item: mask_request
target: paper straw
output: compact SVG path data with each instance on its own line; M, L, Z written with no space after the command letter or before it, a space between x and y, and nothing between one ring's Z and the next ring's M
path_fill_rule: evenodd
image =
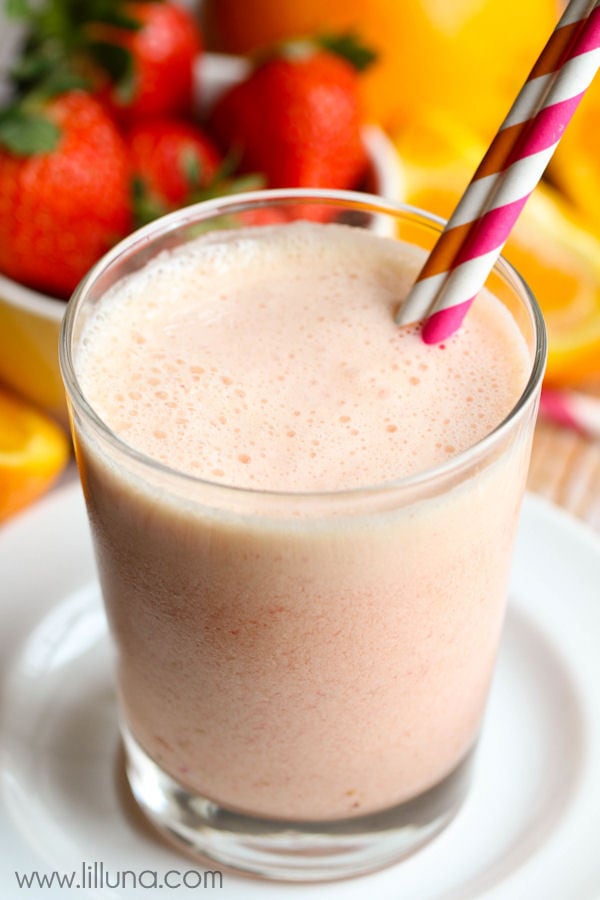
M600 439L600 398L575 391L543 388L540 403L540 414L546 419L564 427L574 430L589 438Z
M600 65L600 0L571 0L478 168L456 209L436 243L405 302L399 309L396 320L401 325L423 320L422 336L425 343L436 343L452 335L458 328L497 259L526 201L540 179L568 123Z

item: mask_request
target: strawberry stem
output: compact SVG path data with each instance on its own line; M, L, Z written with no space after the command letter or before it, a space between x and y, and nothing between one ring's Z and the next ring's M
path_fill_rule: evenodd
M371 66L377 59L377 53L363 42L355 32L350 31L345 33L336 34L330 33L317 34L316 41L318 45L350 62L357 71L362 72Z
M377 53L365 44L361 40L353 31L341 33L324 33L286 38L259 50L254 55L254 61L256 68L271 59L280 57L293 61L303 60L311 56L318 50L324 50L342 58L360 72L364 71L377 60Z

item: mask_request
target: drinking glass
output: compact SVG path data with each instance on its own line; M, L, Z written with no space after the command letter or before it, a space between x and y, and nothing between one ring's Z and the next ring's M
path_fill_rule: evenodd
M188 207L154 222L121 242L92 269L69 302L61 335L60 360L103 596L117 655L116 677L128 780L139 806L161 831L193 853L268 878L305 881L333 879L367 872L402 858L436 835L453 817L466 795L505 613L511 555L525 482L546 351L542 314L525 283L508 263L500 258L486 285L510 311L528 349L529 377L511 412L475 445L428 470L380 484L325 492L251 490L195 477L138 451L104 422L82 390L78 372L86 351L83 329L113 287L157 258L209 232L216 242L237 228L259 228L286 219L341 223L430 251L443 225L434 215L365 194L316 190L278 190L230 196Z

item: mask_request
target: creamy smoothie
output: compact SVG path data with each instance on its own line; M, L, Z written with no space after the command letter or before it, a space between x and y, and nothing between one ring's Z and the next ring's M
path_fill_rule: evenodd
M345 225L295 223L212 233L158 257L111 289L86 322L74 362L82 392L104 423L130 447L159 463L150 470L139 456L124 470L115 446L75 423L77 449L109 619L119 653L119 684L124 718L134 739L155 762L189 790L228 808L259 816L306 820L341 819L387 808L420 794L446 777L468 754L478 733L503 619L509 562L528 460L529 428L481 455L478 464L451 462L491 432L508 415L522 393L531 369L530 352L506 307L487 292L478 298L460 332L438 347L425 346L415 329L398 329L393 319L422 261L422 250ZM416 475L438 465L439 476L423 490ZM188 475L174 480L170 468Z

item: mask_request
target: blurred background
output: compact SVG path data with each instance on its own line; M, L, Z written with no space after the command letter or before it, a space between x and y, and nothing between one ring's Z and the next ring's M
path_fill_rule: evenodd
M56 363L56 340L66 298L85 270L115 239L158 214L203 197L260 186L325 186L371 190L448 217L562 12L559 0L313 0L208 0L184 5L187 24L157 25L156 7L172 7L172 2L44 0L0 0L0 401L0 523L44 492L64 468L64 404ZM550 344L545 400L534 447L530 486L600 529L600 78L585 95L543 179L529 201L503 253L527 279L545 314ZM60 105L60 97L75 90L91 93L111 122L103 136L91 113L85 127L89 146L74 148L84 162L56 174L47 160L63 153L60 141L51 148L18 146L40 127L30 125L38 113L66 135L74 124ZM102 193L119 165L127 168L127 198L100 216L96 185L69 183L64 171L103 171L102 155L109 163ZM45 67L55 73L52 91L39 90ZM28 445L41 432L46 437L40 457ZM169 98L164 85L180 85L179 97ZM78 217L62 201L72 191ZM191 82L191 97L185 97L185 65ZM322 55L336 58L340 65L324 63ZM69 230L76 231L76 240L63 240ZM350 153L359 132L360 149ZM25 202L30 188L36 199Z

